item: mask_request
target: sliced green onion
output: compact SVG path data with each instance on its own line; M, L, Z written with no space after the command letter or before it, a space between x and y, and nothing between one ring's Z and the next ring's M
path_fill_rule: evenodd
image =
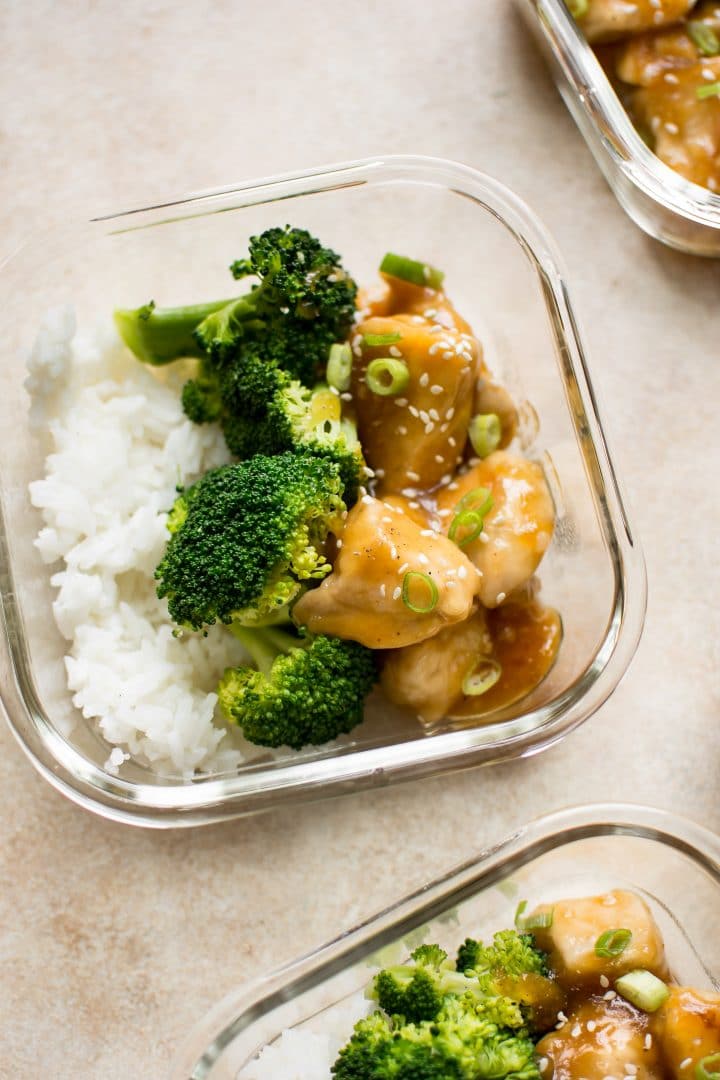
M639 969L630 972L615 981L615 990L632 1004L647 1012L654 1012L664 1003L670 992L666 984L652 973L644 969Z
M524 913L527 907L527 901L523 900L518 905L515 914L515 926L519 933L523 933L529 931L537 929L546 929L552 927L554 912L554 908L526 917Z
M386 253L380 265L380 271L387 274L420 286L426 286L436 290L441 289L445 273L427 264L393 253Z
M393 333L379 334L368 333L363 335L363 343L370 347L383 346L393 344L401 340L402 334L398 332Z
M498 661L489 657L481 657L464 678L462 686L463 693L467 696L479 696L485 693L496 684L502 673L502 667Z
M485 517L493 505L493 499L489 489L480 487L467 493L457 504L457 511L451 522L448 532L448 538L456 543L462 548L479 538L483 530ZM466 530L459 536L461 530Z
M720 95L720 81L699 86L696 90L696 96L698 100L703 100L711 97Z
M368 366L365 379L367 386L372 392L381 396L394 396L400 394L408 385L410 376L407 364L399 359L390 357L374 359Z
M589 9L589 4L588 0L566 0L567 7L574 19L579 19L585 16Z
M458 511L462 509L475 510L483 515L487 514L493 505L493 501L491 492L489 488L482 487L478 487L465 494L459 501L456 508Z
M613 958L622 954L631 942L633 936L631 930L624 928L610 929L599 936L595 944L595 955L602 958Z
M335 343L330 348L326 372L326 376L328 384L341 392L347 391L350 385L352 364L352 352L349 343Z
M708 56L717 56L720 52L720 40L712 27L697 20L690 20L686 25L687 32L692 41L703 55Z
M456 514L452 520L448 532L448 538L462 548L477 540L483 531L484 519L482 514L475 510L464 510Z
M469 437L476 454L482 459L490 455L499 445L502 435L502 427L498 414L490 413L488 414L478 414L471 420L468 431Z
M401 597L404 604L411 612L422 614L429 613L434 610L438 603L439 595L437 586L431 577L424 572L408 571L403 577ZM415 580L422 582L429 592L427 605L417 605L410 597L410 590Z
M703 1058L696 1066L695 1073L696 1080L720 1080L720 1053L716 1052Z

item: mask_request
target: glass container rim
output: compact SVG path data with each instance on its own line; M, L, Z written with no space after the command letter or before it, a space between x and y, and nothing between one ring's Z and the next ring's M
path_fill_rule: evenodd
M612 562L615 590L606 632L591 663L574 683L550 702L516 718L483 727L469 728L246 773L140 783L117 776L92 762L51 724L37 694L12 577L0 489L0 601L11 679L0 692L11 729L34 766L56 789L82 806L110 820L155 828L194 826L272 808L282 801L318 798L389 782L532 754L553 744L597 710L616 686L634 655L642 629L646 600L646 579L643 557L629 525L601 423L580 337L567 293L561 261L544 226L522 200L500 182L468 166L444 159L414 155L391 155L318 167L209 190L170 202L96 218L85 225L123 232L290 198L378 183L415 183L446 190L477 203L508 229L536 269L545 300L556 317L552 324L564 388L575 390L570 415L582 457L588 484Z

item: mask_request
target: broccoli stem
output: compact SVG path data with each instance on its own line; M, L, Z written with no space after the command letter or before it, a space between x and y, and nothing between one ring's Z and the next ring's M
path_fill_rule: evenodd
M276 627L249 628L234 622L231 626L232 633L241 643L250 655L258 670L264 675L268 675L274 661L279 654L288 652L294 648L305 648L309 644L308 640L297 637Z
M194 338L193 332L206 317L233 302L228 300L222 300L173 308L157 308L151 303L136 309L117 309L114 313L115 323L123 341L140 361L153 365L164 365L182 357L201 357L204 352Z

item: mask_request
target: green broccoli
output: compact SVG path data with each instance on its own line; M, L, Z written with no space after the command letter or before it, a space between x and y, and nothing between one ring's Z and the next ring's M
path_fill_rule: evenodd
M155 572L159 597L167 597L170 614L178 624L198 630L217 621L255 623L269 619L298 595L304 582L320 579L331 571L324 549L328 531L339 526L345 508L339 469L333 461L299 451L269 457L259 454L247 461L213 469L179 495L167 521L171 536L164 556Z
M251 275L260 279L247 295L231 300L171 309L157 309L153 302L135 310L116 310L115 320L122 339L141 361L162 365L180 357L202 356L206 381L213 370L234 359L249 344L266 362L279 365L306 385L313 386L326 360L330 345L346 336L353 320L357 285L342 267L339 256L305 230L288 227L270 229L249 240L249 258L235 261L230 268L236 280Z
M350 1041L341 1050L331 1070L334 1080L539 1080L540 1074L533 1042L523 1028L514 1029L498 1024L491 1008L484 1002L468 997L459 998L450 997L433 1020L410 1024L377 1013L357 1023Z
M233 624L232 631L245 646L257 666L257 670L245 667L227 669L218 688L219 703L227 719L239 725L248 741L274 747L286 745L298 750L308 744L324 743L353 728L362 720L364 700L378 677L372 651L357 643L326 636L298 637L277 628L250 629Z
M480 994L476 981L456 971L446 953L437 946L422 945L413 952L408 963L384 969L376 977L368 996L376 1001L388 1015L402 1017L406 1022L413 1023L433 1020L438 1014L448 994Z
M519 933L515 930L504 930L494 934L492 946L485 946L482 942L467 938L458 951L456 966L457 970L466 973L471 972L476 975L490 974L517 977L531 973L546 976L548 972L546 955L536 948L532 935Z

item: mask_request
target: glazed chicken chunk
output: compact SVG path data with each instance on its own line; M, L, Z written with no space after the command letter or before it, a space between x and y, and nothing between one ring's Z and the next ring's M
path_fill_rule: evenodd
M466 442L479 363L479 345L473 336L419 315L402 314L389 317L372 317L359 324L352 341L354 356L351 389L357 417L358 431L368 465L373 469L385 492L432 488L452 474L462 457ZM392 371L397 372L396 387L389 384Z
M331 573L317 588L306 593L293 608L294 619L315 634L325 634L354 640L370 648L391 649L412 644L432 637L449 624L465 621L472 611L481 580L471 562L454 543L431 529L423 529L398 507L365 494L349 513L339 541L341 546Z
M557 1029L544 1037L537 1045L541 1077L545 1080L605 1080L632 1076L636 1080L664 1080L666 1074L659 1059L657 1048L647 1039L648 1029L647 1016L619 999L608 1002L600 998L586 1001L573 1011Z
M720 56L705 55L686 27L660 34L649 34L624 44L618 51L614 68L621 81L634 89L628 92L627 105L635 123L646 135L658 157L686 179L715 191L720 189L720 99L714 88L720 78ZM716 37L720 32L720 4L713 2L693 12L693 27L702 26Z
M693 1077L698 1063L706 1056L720 1053L720 994L677 986L673 986L666 1001L652 1017L653 1032L674 1075Z
M464 682L467 676L476 670L479 660L492 652L492 641L488 630L485 612L481 609L464 622L446 627L432 638L407 647L390 652L385 660L381 680L386 696L397 704L411 707L425 723L432 723L447 715L453 705L462 695Z
M650 911L642 899L632 892L616 890L606 894L588 898L559 901L552 905L552 918L550 927L535 930L534 935L539 948L549 953L550 965L561 983L570 987L589 982L597 983L602 975L613 980L634 969L647 969L660 978L667 977L663 939ZM622 952L613 957L597 956L596 945L601 935L617 929L630 930L631 936ZM550 911L550 906L545 905L537 909L538 913Z
M694 0L616 0L589 0L586 13L579 17L579 22L588 40L593 43L611 41L627 35L670 25L684 17L694 5Z
M538 464L504 451L496 451L437 493L437 506L446 532L457 542L481 573L480 600L485 607L493 608L531 578L549 545L554 527L554 506L542 470ZM483 500L478 491L488 492L492 500L492 507L478 518Z

